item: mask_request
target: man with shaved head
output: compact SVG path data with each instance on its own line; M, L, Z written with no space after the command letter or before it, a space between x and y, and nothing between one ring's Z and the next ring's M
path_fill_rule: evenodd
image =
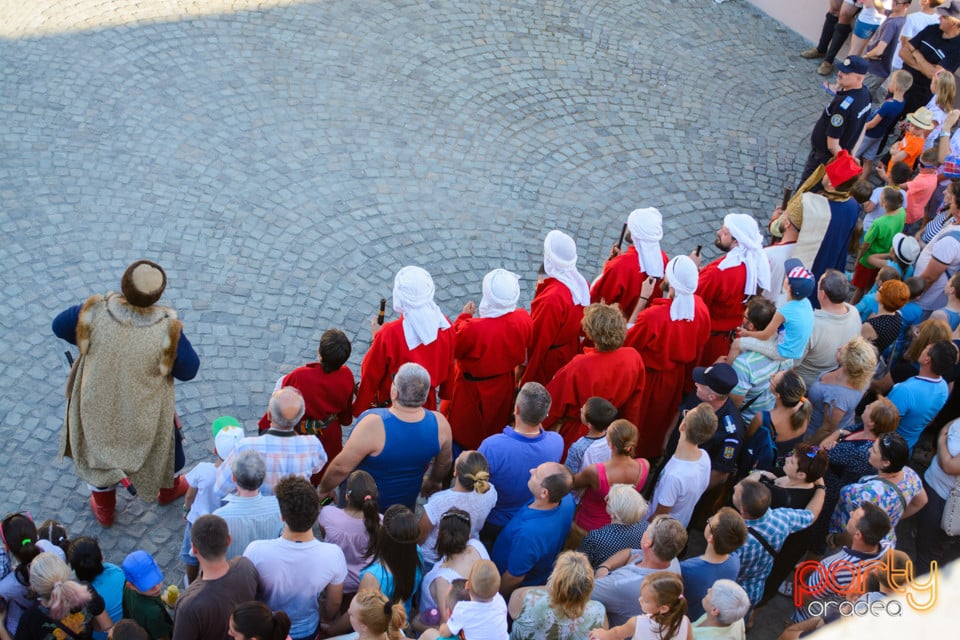
M310 480L313 474L318 474L327 462L327 455L320 441L314 435L297 435L294 429L300 422L305 412L305 404L301 392L293 387L284 387L273 394L267 407L272 427L261 436L243 438L219 468L215 488L222 495L234 492L236 487L231 470L234 459L245 450L255 450L265 459L266 473L261 489L263 495L273 495L273 486L285 475L298 475Z
M575 506L570 493L573 483L573 476L566 467L556 462L545 462L530 470L530 475L527 486L534 499L516 513L497 538L491 556L501 573L501 593L507 598L517 587L546 584L556 558L562 549L572 524Z

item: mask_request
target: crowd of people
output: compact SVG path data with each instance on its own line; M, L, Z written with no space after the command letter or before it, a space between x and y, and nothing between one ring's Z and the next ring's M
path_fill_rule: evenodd
M320 637L513 639L744 638L757 610L781 594L793 597L796 612L782 636L791 639L833 620L825 603L873 602L897 590L881 570L860 581L850 566L912 567L916 576L957 557L960 525L950 493L960 477L960 332L960 112L952 108L960 49L960 3L920 0L927 26L912 24L903 3L836 1L825 19L822 41L802 56L823 59L819 71L838 69L837 83L823 86L833 97L814 127L802 186L769 217L770 244L752 214L725 214L715 237L719 258L704 264L700 250L671 257L662 248L662 215L656 208L636 209L625 220L623 236L591 283L582 275L575 238L555 229L544 238L542 266L529 312L520 306L520 276L498 268L482 277L480 303L468 302L452 323L434 301L434 281L425 269L407 265L396 274L392 298L396 320L371 319L372 340L356 380L347 363L353 349L344 331L330 328L320 336L317 359L280 378L254 436L237 419L224 415L211 425L216 458L187 468L173 382L194 379L201 363L173 309L159 304L167 278L159 264L140 259L125 270L119 292L93 296L55 317L52 331L80 350L67 384L67 407L60 449L90 488L90 508L102 527L113 526L118 485L160 505L183 501L185 528L179 551L187 585L180 595L147 551L132 548L118 566L105 561L95 538L73 538L54 519L37 525L29 511L7 515L0 523L0 638L309 639ZM834 59L852 31L851 56Z

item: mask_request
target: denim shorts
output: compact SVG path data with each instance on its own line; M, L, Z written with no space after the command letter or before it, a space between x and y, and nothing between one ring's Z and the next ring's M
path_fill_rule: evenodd
M855 22L853 29L853 35L864 40L869 40L878 29L880 25L876 25L863 22L858 19Z
M192 524L187 521L185 528L184 536L179 555L179 558L183 564L191 566L199 566L198 560L191 552L191 530Z

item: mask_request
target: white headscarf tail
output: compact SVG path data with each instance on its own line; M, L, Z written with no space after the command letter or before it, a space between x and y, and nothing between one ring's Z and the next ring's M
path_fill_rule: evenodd
M393 305L395 310L403 315L402 325L407 346L411 350L422 344L426 345L435 341L440 330L448 328L450 324L434 301L435 290L433 280L427 271L419 267L408 266L401 269L396 275L393 290Z
M486 274L483 279L482 287L483 293L479 308L479 315L483 318L496 318L515 311L520 294L519 275L506 270L498 268Z
M544 268L546 276L556 279L564 284L570 291L574 304L584 306L590 305L590 293L588 283L576 269L577 255L575 242L570 236L558 230L552 230L547 235L544 242Z
M769 262L763 252L762 240L756 220L748 214L727 214L724 219L724 225L739 244L730 250L718 266L721 271L743 264L746 266L746 276L744 290L745 295L756 295L758 287L769 291L770 285L770 269Z
M699 273L695 263L689 257L681 255L674 258L668 263L665 271L666 279L674 291L674 297L671 303L670 310L671 320L693 320L695 313L695 304L694 295L698 286Z
M662 214L655 208L637 209L630 213L627 224L638 253L640 270L649 276L660 279L664 274L664 268L660 242L663 236L662 223Z

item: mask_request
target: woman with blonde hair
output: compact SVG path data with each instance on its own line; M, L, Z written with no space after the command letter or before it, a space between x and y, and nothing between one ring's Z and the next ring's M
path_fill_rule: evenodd
M588 533L580 543L579 551L585 554L595 569L615 553L626 548L640 548L640 543L648 524L645 518L648 511L648 504L635 487L625 484L616 484L611 487L606 499L606 508L612 523Z
M853 425L855 408L869 385L877 365L877 354L875 348L861 336L856 336L837 350L837 368L821 374L809 389L807 396L812 406L811 416L806 432L806 443L818 444L829 435L839 429L848 429Z
M419 541L427 570L442 558L435 549L437 541L440 520L453 506L470 514L470 538L477 538L489 514L497 502L498 495L496 490L489 481L490 475L488 462L484 455L477 451L464 451L457 457L454 467L454 483L451 488L434 494L426 501L419 523Z
M924 149L928 149L937 144L939 135L947 115L954 107L954 102L956 95L956 81L953 73L945 70L937 70L930 81L930 90L933 95L926 106L931 111L934 127L927 136L924 145Z
M402 603L393 603L378 590L370 589L361 589L351 603L348 610L348 615L351 626L358 634L358 640L402 640L404 636L403 631L407 621L406 613Z
M508 611L514 621L510 636L511 640L575 640L586 637L592 629L608 627L603 604L590 599L594 585L594 572L585 555L574 551L565 551L559 555L545 589L536 587L517 589L511 596Z
M57 554L45 552L36 556L30 564L30 586L39 598L41 606L24 611L15 636L20 640L45 640L50 637L59 637L64 634L82 640L92 639L94 630L107 631L112 627L112 622L105 610L104 600L90 587L83 585L71 579L71 569ZM4 627L0 624L0 640L11 640ZM6 617L5 607L0 616Z

